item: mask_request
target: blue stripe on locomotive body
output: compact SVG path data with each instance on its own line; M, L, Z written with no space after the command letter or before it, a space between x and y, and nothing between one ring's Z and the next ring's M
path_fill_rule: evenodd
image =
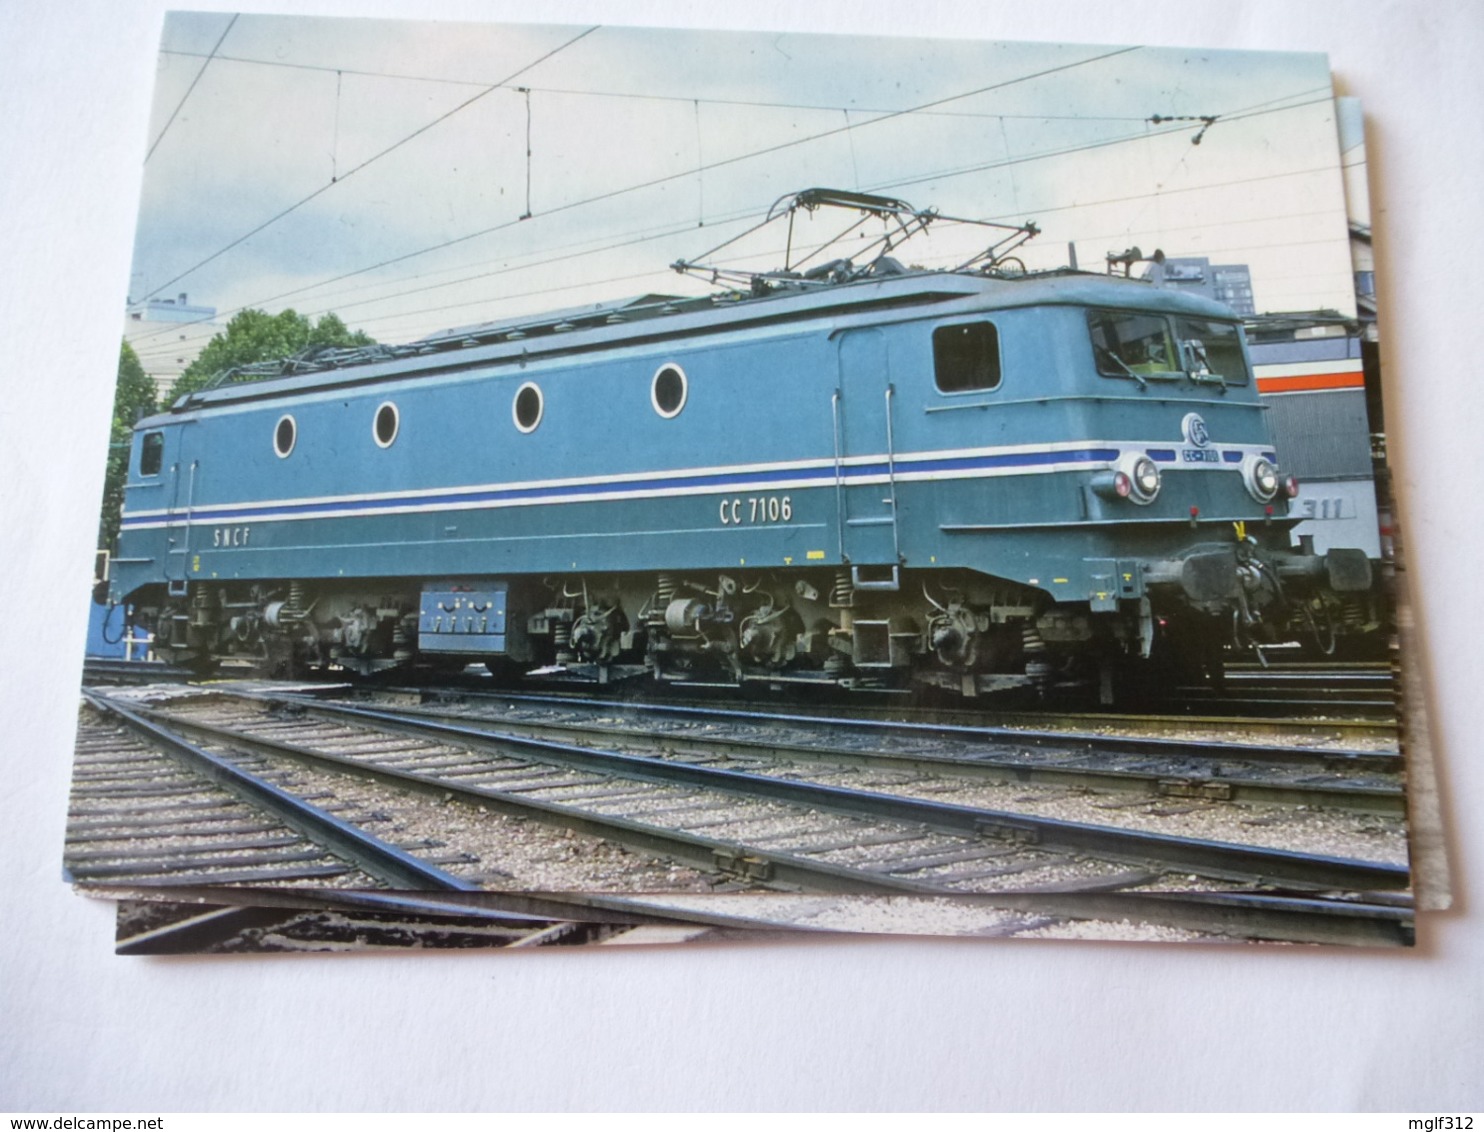
M1089 560L1174 555L1198 541L1188 525L1192 507L1206 520L1261 520L1265 511L1246 491L1237 465L1248 454L1272 453L1255 385L1227 387L1100 376L1093 361L1086 312L1090 308L1152 311L1233 321L1224 307L1128 281L1076 276L1010 281L927 272L786 296L715 303L710 309L223 388L196 395L138 426L131 468L138 469L143 435L165 436L159 473L131 476L114 579L115 598L166 580L409 578L896 563L925 568L961 567L1039 587L1064 600L1087 600ZM933 329L985 319L997 328L1003 379L993 390L943 394L934 384ZM1129 452L1149 454L1165 478L1159 497L1145 507L1094 494L1088 481ZM667 363L683 369L688 389L682 410L668 420L651 403L651 382ZM1218 460L1194 466L1180 463L1183 418L1194 411L1204 417ZM544 405L538 427L523 434L513 421L512 400L527 382L539 387ZM398 433L385 448L372 435L376 411L387 401L397 408ZM292 452L275 455L275 427L286 414L295 420ZM896 499L891 514L872 510L889 489Z

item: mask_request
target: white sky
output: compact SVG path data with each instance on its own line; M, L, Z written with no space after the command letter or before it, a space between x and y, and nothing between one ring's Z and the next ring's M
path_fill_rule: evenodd
M1064 265L1073 240L1082 266L1099 271L1105 254L1132 246L1251 265L1258 310L1353 309L1353 287L1329 73L1322 55L569 27L453 24L172 13L164 28L130 293L215 305L223 322L240 306L336 313L384 342L404 341L447 327L652 291L691 293L708 289L667 269L750 225L778 196L813 185L881 192L952 215L1039 223L1044 233L1019 253L1031 269ZM148 368L174 355L170 330L135 341ZM1195 146L1201 122L1152 123L1152 115L1221 115Z

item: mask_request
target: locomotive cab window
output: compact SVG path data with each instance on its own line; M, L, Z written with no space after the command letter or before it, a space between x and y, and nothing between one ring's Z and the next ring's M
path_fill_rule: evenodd
M1182 318L1176 320L1175 329L1185 361L1185 368L1195 381L1218 381L1228 385L1244 385L1248 383L1248 367L1242 350L1240 330L1236 324Z
M162 432L152 432L145 434L141 446L139 464L139 474L143 476L151 476L158 475L162 469L164 441Z
M1183 369L1171 336L1168 321L1163 315L1113 311L1090 311L1088 315L1089 328L1098 372L1104 376L1165 379L1181 376Z
M999 387L1001 380L1000 356L997 329L990 321L937 327L933 333L933 348L936 386L940 392L953 393L990 390Z

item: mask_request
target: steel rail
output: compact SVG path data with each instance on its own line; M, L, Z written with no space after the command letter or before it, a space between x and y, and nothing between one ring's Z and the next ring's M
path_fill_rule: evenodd
M307 714L363 721L379 728L482 748L514 748L529 759L641 780L686 784L850 814L919 823L948 833L994 837L1137 863L1157 862L1167 867L1217 878L1264 883L1286 882L1312 887L1363 891L1406 888L1411 874L1406 866L1171 836L747 774L742 772L662 762L649 758L516 736L496 735L480 729L400 716L396 713L295 700Z
M1225 892L1203 893L1126 892L1102 893L1048 894L1014 905L1078 919L1105 920L1131 920L1247 939L1360 946L1412 946L1415 942L1415 913L1410 904L1391 904L1376 900L1346 901L1317 899L1265 893Z
M675 754L780 757L793 761L919 771L998 783L1043 784L1137 793L1152 798L1170 798L1247 803L1315 806L1390 816L1405 814L1405 795L1399 787L1317 783L1284 783L1232 776L1204 777L1170 771L1163 772L1028 762L983 754L946 755L820 746L799 741L647 731L618 724L582 721L491 719L461 715L436 708L398 707L397 713L527 736L565 740L577 736L600 736L620 742L626 749ZM760 716L758 721L771 721L777 717Z
M1401 769L1401 757L1395 752L1345 748L1306 748L1274 743L1228 743L1149 736L1109 735L1077 731L1038 730L999 726L868 719L792 711L759 711L638 701L582 700L570 696L482 691L460 695L538 706L591 706L682 719L712 719L742 723L788 724L831 728L866 734L1059 748L1079 748L1088 755L1103 752L1210 759L1220 758L1287 765L1356 767L1378 774L1394 773ZM391 688L386 690L420 694L416 688ZM323 701L308 696L296 698L306 704ZM292 700L296 697L267 693L274 698Z
M84 657L82 678L85 683L91 681L173 683L183 683L195 678L197 674L190 669L157 661L127 660L116 658Z
M748 883L808 891L865 894L952 895L960 890L817 862L796 855L690 833L442 778L378 766L364 761L205 724L168 713L151 711L150 716L173 730L194 734L216 743L280 755L320 769L330 769L447 800L458 798L493 811L536 820L554 826L613 841L645 853L664 856L707 872L718 873Z
M317 845L327 849L393 887L458 891L478 891L480 886L424 862L402 850L200 748L107 697L84 691L85 698L96 708L114 716L198 775L218 784L254 806L267 811Z

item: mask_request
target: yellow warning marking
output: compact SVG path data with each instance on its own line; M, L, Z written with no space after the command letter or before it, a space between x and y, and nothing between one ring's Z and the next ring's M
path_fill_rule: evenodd
M825 552L822 550L812 550L807 552L806 557L809 560L823 560L825 557Z
M745 558L741 558L740 560L739 558L739 564L745 566Z
M791 565L794 558L787 556L783 559L786 565Z
M192 567L193 572L200 572L200 555L194 555Z
M1062 577L1053 578L1053 584L1068 584L1069 579Z

